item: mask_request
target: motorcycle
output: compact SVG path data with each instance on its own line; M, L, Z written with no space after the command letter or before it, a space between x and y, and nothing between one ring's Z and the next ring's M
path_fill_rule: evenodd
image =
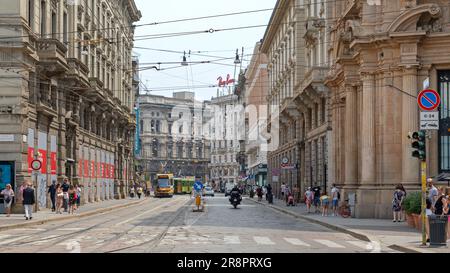
M240 203L242 199L239 193L234 191L232 192L231 192L229 200L231 204L232 204L235 209L237 208L237 207Z

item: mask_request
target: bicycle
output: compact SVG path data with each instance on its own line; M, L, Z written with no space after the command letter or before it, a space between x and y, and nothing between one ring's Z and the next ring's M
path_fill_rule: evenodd
M347 218L351 216L351 210L349 205L348 204L348 200L346 200L345 199L344 204L341 205L338 210L339 216L340 214L343 218Z

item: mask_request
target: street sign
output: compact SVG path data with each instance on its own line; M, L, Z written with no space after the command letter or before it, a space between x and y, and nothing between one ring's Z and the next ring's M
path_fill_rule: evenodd
M31 166L34 171L38 171L40 170L42 166L42 162L39 160L33 160L31 164Z
M289 161L289 159L287 157L283 157L282 162L283 164L287 164Z
M418 104L421 109L425 111L432 111L436 109L440 104L440 98L439 94L435 90L429 89L420 92L418 96Z
M420 129L423 130L439 130L439 112L421 112L420 115Z
M196 181L194 184L194 189L197 191L201 191L203 189L203 185L200 181Z

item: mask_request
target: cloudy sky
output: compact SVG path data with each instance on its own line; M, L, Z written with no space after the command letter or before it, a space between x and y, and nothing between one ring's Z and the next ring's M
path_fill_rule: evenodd
M135 54L139 56L142 70L140 74L142 83L151 94L171 96L173 91L194 91L198 100L208 100L217 93L217 88L208 86L217 84L217 79L220 75L225 79L228 73L234 78L235 70L234 59L238 48L240 57L244 46L244 60L242 68L247 66L251 58L248 54L252 54L255 43L263 38L266 27L252 27L254 26L265 25L269 22L272 10L245 13L231 16L212 16L234 13L271 9L275 6L276 0L165 0L161 1L135 0L135 1L143 16L137 27L135 35ZM181 66L184 50L186 53L187 61L192 63L188 66ZM196 18L197 17L211 17L198 20L188 20L176 22L167 22L182 19ZM156 65L162 70L150 69L145 69ZM223 30L212 33L204 32L210 30ZM234 30L222 29L239 28ZM202 33L191 34L198 31ZM201 63L207 61L211 63ZM239 69L238 65L236 75Z

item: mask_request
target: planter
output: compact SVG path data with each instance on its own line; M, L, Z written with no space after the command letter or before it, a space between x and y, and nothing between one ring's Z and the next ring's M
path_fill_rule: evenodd
M420 222L421 218L419 214L413 214L414 221L414 225L416 229L419 229L419 226L421 229L421 224Z
M415 228L415 223L414 218L412 214L407 214L406 217L408 225L409 226L413 228Z

